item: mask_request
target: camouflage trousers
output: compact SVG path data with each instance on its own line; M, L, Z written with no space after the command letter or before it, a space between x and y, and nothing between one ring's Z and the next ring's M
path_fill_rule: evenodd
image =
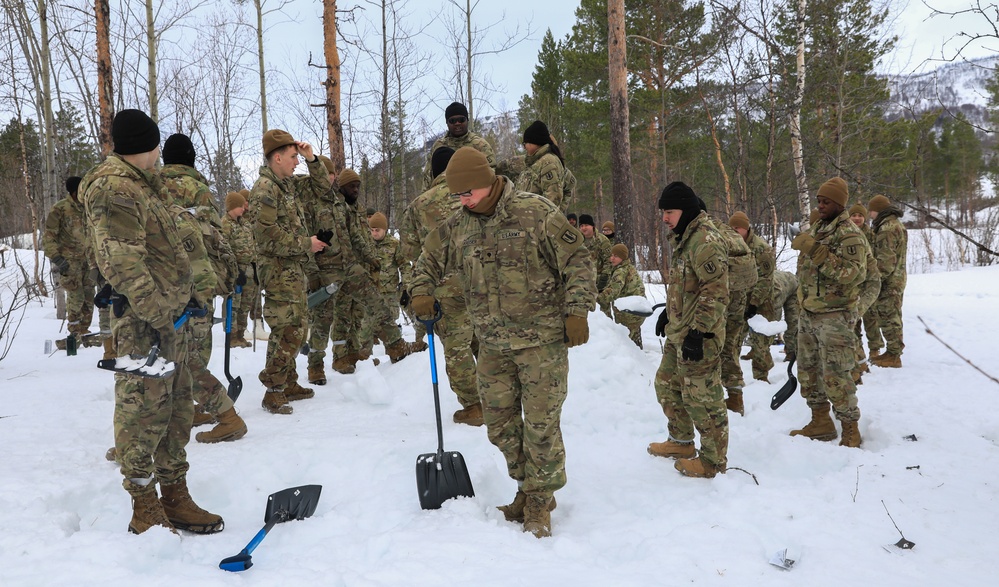
M262 318L259 303L259 286L255 280L253 265L239 266L247 277L247 282L242 288L242 292L238 294L232 293L232 332L234 336L245 337L248 324L248 320L254 320Z
M206 412L216 416L227 411L233 407L233 403L227 394L227 388L210 371L208 367L212 351L212 339L213 315L211 311L206 317L189 319L191 334L189 338L188 352L189 362L193 384L193 399Z
M158 332L130 312L113 323L115 352L119 355L146 355L158 336L162 357L176 363L176 371L169 378L155 379L120 373L115 374L115 397L114 426L115 446L125 489L134 496L149 485L143 481L171 484L183 480L189 467L185 448L190 438L194 411L192 393L193 382L187 355L190 326L184 325L179 332Z
M720 359L722 384L726 388L743 388L745 383L740 361L741 350L747 327L745 313L749 294L749 290L731 291L726 311L725 338Z
M439 336L444 347L445 368L451 388L463 408L480 403L476 374L475 347L473 330L463 298L445 297L439 299L442 311L442 317L434 326L434 333Z
M393 314L382 298L371 275L359 265L355 264L347 272L335 296L335 319L331 335L334 340L346 340L347 344L334 349L334 358L372 348L374 335L386 346L393 344L401 339L401 331L395 320L399 313ZM370 322L364 323L364 313L370 313ZM366 328L366 324L370 324L370 329Z
M265 299L262 316L270 329L268 340L265 367L259 374L259 379L264 386L273 390L283 390L298 380L296 360L306 336L306 302L303 289L302 299L297 302Z
M857 325L856 333L859 339L861 336L860 328L862 324L867 339L869 352L873 353L883 348L884 344L882 336L882 332L877 319L876 302L867 311ZM861 349L863 353L863 344L861 344ZM867 356L862 356L861 360Z
M96 284L90 277L90 268L84 259L70 259L68 274L59 276L59 283L66 293L66 309L67 329L71 334L81 335L88 332L92 320L94 307L93 300L96 292L95 288Z
M509 476L520 483L524 493L552 494L566 484L565 451L560 424L562 406L567 395L568 357L567 348L562 341L516 350L502 350L480 343L477 365L478 392L481 399L488 438L502 453L506 462Z
M704 358L700 361L683 360L681 353L681 342L666 341L662 360L656 375L654 383L657 398L668 420L667 426L669 439L680 442L693 442L695 427L701 438L700 457L724 470L727 466L727 453L729 432L727 411L720 376L720 365L723 343L717 336L703 341Z
M774 337L760 334L748 328L749 332L750 353L753 375L754 379L760 380L767 379L770 371L774 367L774 363L770 350ZM768 303L758 309L759 314L770 321L775 321L778 317L776 312L770 303Z
M838 419L844 422L858 421L860 416L855 387L851 373L856 365L855 349L857 342L853 329L857 319L856 313L847 310L827 313L813 313L806 310L800 314L798 337L798 376L801 386L801 393L810 408L820 408L831 402Z
M373 315L371 312L365 311L361 318L362 324L359 334L367 337L363 339L362 350L370 354L376 339L374 334L375 326ZM389 292L379 291L379 297L383 302L394 322L398 325L398 320L400 308L398 302L398 294L395 292Z
M615 323L625 326L629 331L629 338L641 349L643 346L641 331L641 327L645 319L644 317L638 316L615 310L614 315L614 319Z
M309 367L322 366L326 355L326 348L330 345L331 329L336 318L336 294L317 305L308 309L309 327L308 341L309 347L308 363ZM334 347L334 353L338 347Z
M905 346L903 340L902 309L904 289L896 288L883 288L873 306L881 331L884 336L887 353L900 356Z

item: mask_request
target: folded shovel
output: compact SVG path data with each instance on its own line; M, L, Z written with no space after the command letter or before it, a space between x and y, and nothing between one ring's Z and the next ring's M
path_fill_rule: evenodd
M265 525L239 554L224 559L218 564L221 569L234 572L244 571L253 565L251 554L264 538L269 531L277 524L291 520L300 520L310 517L314 512L317 506L322 487L321 485L307 485L298 487L292 487L270 495L265 513Z
M788 379L785 383L774 395L770 405L772 410L776 410L787 401L797 388L797 379L792 373L792 368L795 362L796 358L788 363Z

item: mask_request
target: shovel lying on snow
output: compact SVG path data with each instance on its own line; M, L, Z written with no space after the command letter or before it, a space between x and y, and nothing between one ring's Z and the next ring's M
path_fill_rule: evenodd
M277 524L291 520L300 520L310 517L314 512L317 506L322 487L321 485L308 485L297 487L292 487L270 495L265 513L265 525L239 554L223 559L219 564L220 569L235 572L243 571L253 566L251 554L264 538L269 531Z
M771 402L771 409L776 410L787 401L797 388L797 379L792 373L792 368L796 359L794 359L788 363L788 379L785 383L774 395Z
M417 487L421 508L425 510L440 508L444 501L460 496L473 497L474 493L469 474L461 453L451 451L445 452L443 446L443 436L434 341L434 324L442 317L440 304L434 303L435 316L428 320L419 319L426 328L430 357L438 442L437 452L418 455L416 466Z

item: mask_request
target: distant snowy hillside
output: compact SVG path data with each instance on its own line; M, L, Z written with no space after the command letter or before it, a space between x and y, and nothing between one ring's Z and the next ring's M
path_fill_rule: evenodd
M974 60L949 63L926 73L896 76L890 79L891 103L887 111L889 118L895 118L942 107L955 114L961 112L973 123L980 124L985 122L985 109L988 103L986 86L993 75L999 61L999 57L988 57Z

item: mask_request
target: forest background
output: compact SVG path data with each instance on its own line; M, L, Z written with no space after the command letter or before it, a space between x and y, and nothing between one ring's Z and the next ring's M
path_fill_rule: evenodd
M198 152L197 165L221 202L227 192L251 186L261 161L260 136L266 128L283 128L362 174L362 204L385 211L392 224L418 193L429 146L444 131L443 108L454 99L469 105L473 130L489 139L501 160L521 155L522 130L536 118L547 122L578 182L571 210L616 222L642 269L663 269L665 230L653 203L663 186L674 179L690 183L719 219L743 209L761 235L775 243L791 223L800 221L818 185L835 174L849 180L853 202L884 193L906 206L910 226L940 221L968 238L955 240L961 263L994 264L999 222L993 187L999 183L994 128L999 120L999 79L989 43L996 44L997 5L975 0L920 3L930 22L963 24L933 59L912 61L913 40L899 37L900 2L861 0L705 0L580 0L565 34L557 37L535 14L505 14L478 2L227 0L132 1L122 0L0 0L0 135L0 240L28 249L36 243L11 242L37 233L50 206L64 195L63 178L85 173L110 147L106 129L113 111L136 107L151 113L166 135L181 131L191 136ZM626 140L614 135L612 55L615 7L622 6ZM939 73L957 68L971 81L970 98ZM540 37L535 63L512 57ZM531 83L515 107L509 103L507 88L522 86ZM314 39L315 47L302 57L302 39ZM623 144L630 171L617 166Z

